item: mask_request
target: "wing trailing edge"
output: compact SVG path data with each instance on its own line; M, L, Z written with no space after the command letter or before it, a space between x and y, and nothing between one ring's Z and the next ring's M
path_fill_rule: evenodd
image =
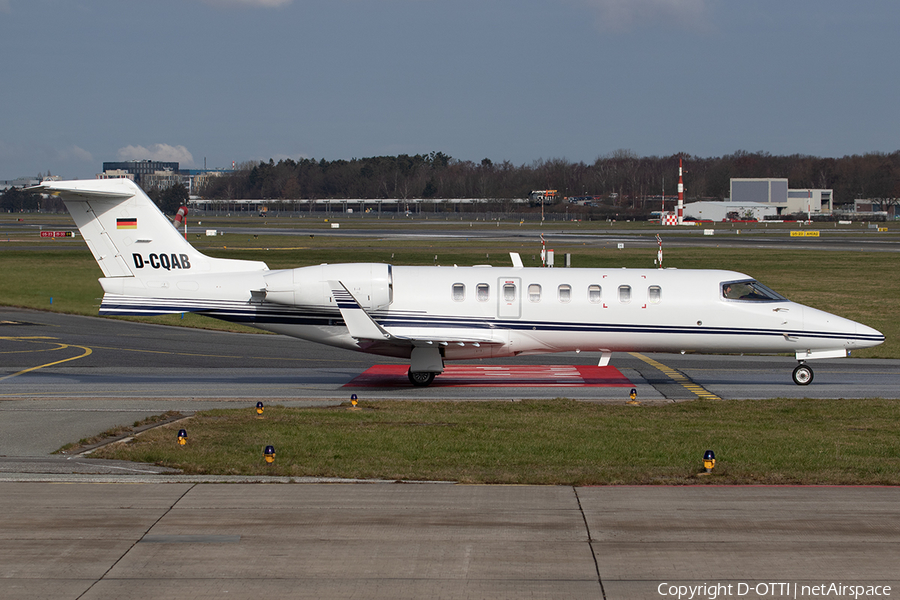
M379 324L362 307L360 303L341 281L329 281L333 296L351 336L357 339L389 342L393 344L420 348L432 346L437 347L453 344L462 345L503 345L491 337L430 335L426 336L399 336L391 333Z

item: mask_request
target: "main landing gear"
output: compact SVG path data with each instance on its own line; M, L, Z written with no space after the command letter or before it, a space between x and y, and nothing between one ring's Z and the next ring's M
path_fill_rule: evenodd
M812 369L804 363L802 362L793 370L792 377L795 384L800 385L809 385L813 380L814 374Z
M436 372L427 372L423 371L415 372L408 370L408 379L415 387L425 387L431 384L436 376Z

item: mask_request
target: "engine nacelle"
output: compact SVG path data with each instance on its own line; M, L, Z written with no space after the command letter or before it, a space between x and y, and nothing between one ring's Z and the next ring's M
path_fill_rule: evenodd
M333 305L332 291L328 281L340 281L358 300L364 309L379 310L391 305L393 292L391 265L375 263L330 264L275 271L264 275L266 286L266 301L287 305L317 307Z

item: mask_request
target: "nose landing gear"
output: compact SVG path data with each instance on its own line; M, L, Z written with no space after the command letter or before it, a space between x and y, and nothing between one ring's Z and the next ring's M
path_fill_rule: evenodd
M802 362L793 370L792 377L794 383L801 386L810 384L813 380L814 374L812 369L804 363Z

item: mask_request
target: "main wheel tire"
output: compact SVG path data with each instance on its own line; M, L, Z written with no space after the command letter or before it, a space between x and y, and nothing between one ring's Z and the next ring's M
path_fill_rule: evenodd
M436 375L434 372L412 372L411 370L407 372L409 380L415 387L426 387L432 383Z
M794 383L801 386L810 384L813 380L814 374L811 368L804 364L800 364L793 370L792 376Z

